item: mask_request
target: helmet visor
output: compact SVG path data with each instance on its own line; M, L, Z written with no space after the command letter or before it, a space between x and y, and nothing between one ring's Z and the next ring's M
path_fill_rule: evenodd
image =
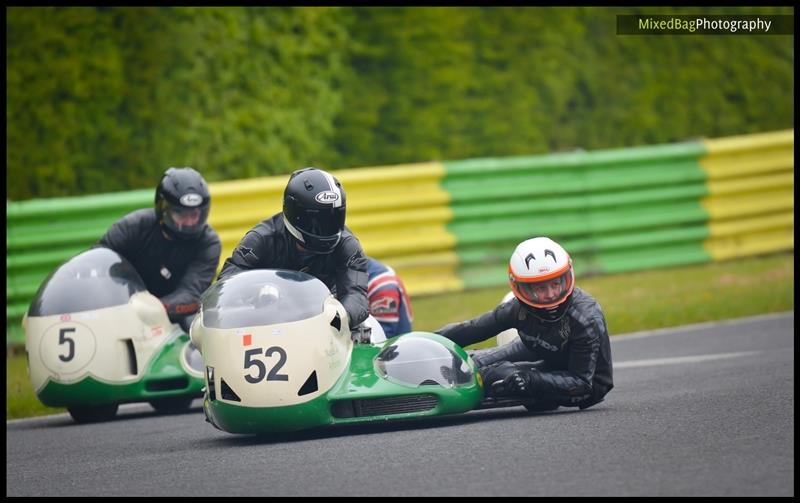
M344 225L345 217L345 207L326 209L306 209L300 212L293 219L286 219L289 229L298 239L302 247L311 252L324 254L332 252L339 242Z
M320 239L333 238L337 238L343 229L345 221L345 207L322 209L306 209L298 213L296 217L291 223L304 234Z
M187 208L167 203L163 215L164 222L167 227L178 235L186 237L190 236L194 236L201 232L205 225L208 217L209 209L209 205L193 208Z
M303 232L302 234L304 239L300 246L311 252L317 254L324 254L331 253L335 248L339 242L341 237L341 233L338 233L333 236L316 236Z
M572 266L570 266L562 273L554 277L544 278L521 278L510 274L510 281L512 289L520 300L534 307L543 308L548 308L557 306L565 301L572 292L574 282Z

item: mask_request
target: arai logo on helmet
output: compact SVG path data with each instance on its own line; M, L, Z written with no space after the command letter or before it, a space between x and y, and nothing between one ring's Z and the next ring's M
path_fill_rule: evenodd
M194 193L187 193L181 197L179 201L183 206L192 207L198 206L202 203L203 199L201 195Z
M336 202L339 198L338 194L332 191L322 191L315 196L315 200L321 203L332 203Z

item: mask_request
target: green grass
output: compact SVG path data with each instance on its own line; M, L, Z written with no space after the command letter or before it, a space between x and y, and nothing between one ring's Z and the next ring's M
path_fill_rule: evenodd
M599 301L605 313L611 335L709 321L743 317L760 314L793 310L794 306L794 253L743 259L687 267L663 269L618 275L577 278L576 284L590 293ZM448 323L468 319L494 308L509 289L502 287L435 296L417 297L413 298L414 326L416 330L433 331ZM43 406L36 398L28 377L24 352L9 351L7 359L7 419L51 414L65 411ZM489 340L474 347L490 346L493 341Z
M576 284L594 296L603 308L611 335L709 321L744 317L758 314L794 310L793 280L794 253L743 259L678 268L669 268L616 275L576 278ZM508 291L507 286L453 294L412 299L414 314L414 328L418 330L433 331L448 323L471 318L494 308ZM492 340L474 346L485 347L493 344Z
M6 401L7 419L39 416L53 414L66 411L66 409L48 407L42 404L35 395L28 373L26 356L24 350L14 351L10 347L7 351L7 396Z

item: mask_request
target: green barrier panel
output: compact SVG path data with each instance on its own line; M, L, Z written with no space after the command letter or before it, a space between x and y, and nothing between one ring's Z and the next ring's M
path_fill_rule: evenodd
M707 194L708 190L705 185L697 184L624 192L618 192L578 195L567 195L560 197L532 197L510 202L494 202L477 205L465 204L457 204L453 205L454 221L461 221L519 214L534 214L547 212L584 210L588 208L619 207L666 201L677 201L686 199L695 200Z
M694 182L703 183L707 177L699 167L696 160L670 163L662 162L648 166L629 167L622 165L613 169L598 169L594 172L591 166L574 167L557 173L547 172L538 172L495 175L482 179L474 177L467 179L445 179L444 186L450 193L455 203L524 197L553 197L571 194L585 194L635 189L641 187L662 187Z
M55 216L62 217L68 214L81 214L95 216L110 209L123 213L153 204L154 198L154 190L138 190L87 196L39 199L16 202L7 202L7 221L11 222L36 221L51 221Z
M589 258L596 254L609 255L616 255L630 249L666 247L672 244L682 242L694 242L701 241L709 236L709 230L704 224L683 228L640 232L617 235L600 236L589 238L574 237L561 239L561 244L570 252L571 256ZM502 260L505 268L516 243L509 246L494 246L490 247L482 246L474 249L466 248L460 256L461 262L464 266L475 266L488 262ZM581 270L585 272L599 272L584 265L575 263L576 270Z
M447 172L445 186L455 177L465 177L474 176L480 178L493 177L503 173L545 169L566 170L578 167L600 166L604 165L611 166L626 164L651 164L671 159L679 159L696 158L705 153L705 148L696 141L673 144L600 150L591 152L577 152L495 158L484 158L444 162Z
M451 224L448 228L458 236L459 247L481 243L496 243L500 241L513 241L517 243L535 236L559 236L563 239L569 236L601 235L599 233L630 232L638 232L660 226L683 225L693 223L704 223L709 217L698 203L680 203L675 205L633 207L627 211L621 210L597 211L586 213L563 213L547 215L539 214L535 215L509 216L505 219Z
M454 217L447 227L457 237L457 250L461 264L459 272L467 288L505 285L508 259L519 241L541 235L548 236L562 243L571 254L578 274L595 274L649 267L653 264L693 263L710 260L701 246L707 236L708 211L700 205L700 199L709 194L705 174L697 161L706 151L700 143L691 143L501 159L479 159L444 163L448 171L443 185L450 191L453 202ZM668 256L662 250L681 242L680 247Z
M587 255L579 253L572 256L576 275L579 283L581 277L602 273L608 274L628 272L654 268L689 265L709 262L712 258L693 242L684 245L678 244L663 245L658 247L638 248L633 251L621 251L598 256L593 254ZM508 286L507 264L495 264L488 266L481 264L474 266L463 266L461 271L466 289Z

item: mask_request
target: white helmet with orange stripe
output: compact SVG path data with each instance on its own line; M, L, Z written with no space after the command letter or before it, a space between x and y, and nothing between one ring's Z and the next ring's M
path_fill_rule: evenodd
M546 237L535 237L519 244L512 255L509 264L509 280L512 291L518 300L531 307L534 314L544 321L553 322L558 320L565 314L574 286L574 274L570 256L559 244Z

